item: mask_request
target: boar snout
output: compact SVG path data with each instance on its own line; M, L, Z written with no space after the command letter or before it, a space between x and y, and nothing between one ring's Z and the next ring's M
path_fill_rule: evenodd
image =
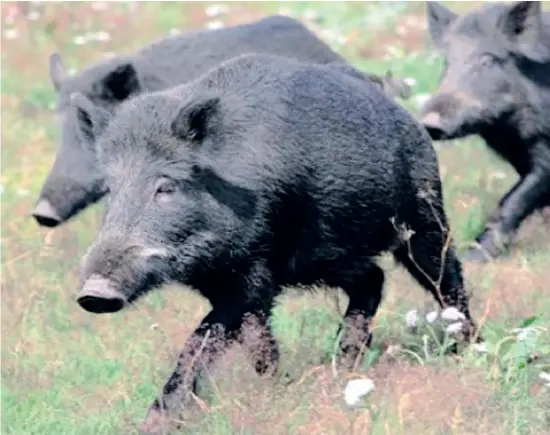
M32 212L32 215L40 226L49 227L55 227L63 221L52 205L47 199L43 199L39 200Z
M428 132L431 138L435 140L439 140L440 138L444 137L446 133L444 130L442 120L440 114L436 112L430 112L421 118L421 123Z
M77 300L81 307L87 311L94 313L113 313L121 310L127 302L125 296L118 291L110 280L102 277L99 275L95 274L86 280L81 290Z

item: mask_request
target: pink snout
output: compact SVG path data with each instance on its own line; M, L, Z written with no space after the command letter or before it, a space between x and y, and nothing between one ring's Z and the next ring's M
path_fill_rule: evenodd
M84 310L94 313L113 313L119 311L123 308L127 301L124 295L116 289L111 281L96 274L94 274L85 282L79 294L77 301Z

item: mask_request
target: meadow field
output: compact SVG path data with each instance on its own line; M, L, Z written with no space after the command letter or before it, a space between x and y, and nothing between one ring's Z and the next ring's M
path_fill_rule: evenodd
M111 53L125 53L163 36L187 29L236 25L273 13L285 13L300 19L360 69L383 74L389 67L396 76L413 79L413 96L401 103L414 114L427 95L435 90L442 61L429 47L423 2L2 2L1 127L1 291L1 402L1 431L3 435L80 435L135 434L149 404L171 372L185 339L209 309L207 302L187 289L173 286L146 297L135 306L116 314L97 316L84 311L76 302L78 264L98 228L102 204L95 205L63 226L50 230L38 227L30 213L57 150L58 133L53 112L55 94L48 75L48 57L53 50L61 52L67 67L77 71ZM291 288L280 300L274 319L274 329L281 346L283 367L296 381L289 385L258 378L236 345L213 370L198 410L186 421L181 433L204 434L252 434L493 435L550 434L550 381L540 376L550 372L550 224L537 214L524 223L511 256L487 265L463 264L473 312L487 340L486 353L470 349L456 356L445 354L445 345L426 345L424 339L438 336L437 326L422 325L416 333L408 329L404 315L413 308L425 313L433 309L433 300L403 271L389 261L383 263L388 272L384 299L375 320L373 346L355 373L334 372L329 359L339 318L347 303L345 296L322 290L304 295ZM516 180L512 169L489 152L478 138L436 144L447 209L456 246L462 249L472 240L501 195ZM349 379L365 377L374 381L375 388L356 408L344 403L343 389ZM482 2L445 2L459 12L478 6Z

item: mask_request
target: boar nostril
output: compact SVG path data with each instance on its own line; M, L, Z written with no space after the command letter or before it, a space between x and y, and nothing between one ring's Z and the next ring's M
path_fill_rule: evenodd
M32 215L40 226L50 227L54 227L60 224L62 220L48 200L43 199L38 202L33 211Z
M92 275L84 284L77 300L81 307L87 311L94 313L111 313L119 311L123 308L126 301L123 295L118 291L114 287L110 281L97 275Z

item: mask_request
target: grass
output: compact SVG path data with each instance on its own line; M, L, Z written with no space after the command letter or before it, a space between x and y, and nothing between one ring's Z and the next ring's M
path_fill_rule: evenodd
M68 67L78 69L100 58L103 52L128 52L174 29L202 27L207 20L204 3L107 3L104 9L92 3L28 3L2 2L2 211L2 433L6 435L63 434L133 434L148 405L172 369L177 355L189 333L208 310L208 303L185 289L172 287L148 297L137 306L112 316L93 316L79 308L75 302L78 263L98 227L101 205L96 205L60 229L47 231L36 226L29 213L55 155L57 132L50 108L55 96L46 71L49 52L60 50ZM550 391L537 376L544 370L550 371L550 232L537 215L524 224L513 257L488 266L465 265L465 274L472 297L473 315L483 323L489 347L488 355L469 351L458 357L444 356L441 347L425 348L421 335L433 336L426 325L415 335L405 327L404 314L411 309L432 307L433 301L400 269L388 274L385 297L375 322L373 347L357 373L334 376L330 364L321 364L321 358L329 353L345 298L338 303L322 291L314 295L288 291L275 311L274 330L281 343L284 367L298 380L287 387L257 378L237 346L229 352L212 374L202 411L188 422L186 433L203 434L500 434L550 434ZM300 17L311 17L315 8L319 23L309 23L315 31L328 27L348 38L343 46L336 36L321 35L359 67L380 73L391 67L396 75L414 78L416 96L434 90L441 61L427 50L423 7L416 3L283 3L259 3L232 3L224 21L227 25L247 21L284 8ZM479 139L437 145L446 201L456 243L461 246L471 240L498 199L515 178L509 167L489 153ZM343 403L342 391L347 378L361 376L372 378L377 388L360 407L351 409ZM74 37L103 30L110 34L110 41L74 45ZM522 326L541 329L518 343L513 329ZM415 114L415 97L403 104ZM452 6L463 10L475 6L464 2ZM15 13L36 11L31 20ZM529 365L525 361L534 353L538 359Z

